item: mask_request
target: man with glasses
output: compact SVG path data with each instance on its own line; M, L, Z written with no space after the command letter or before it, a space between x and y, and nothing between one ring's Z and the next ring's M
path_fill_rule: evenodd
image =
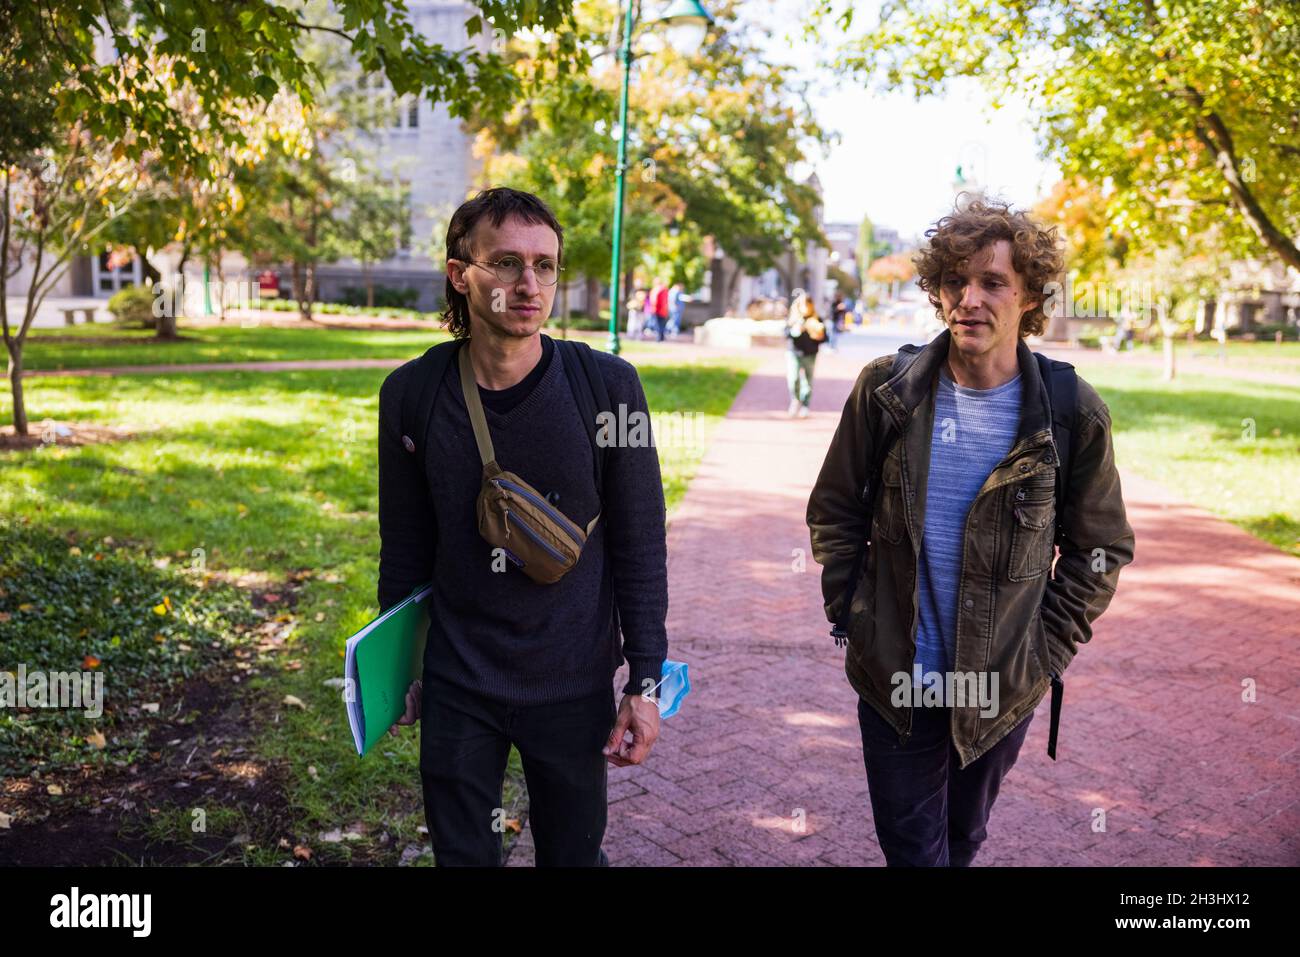
M387 609L424 584L433 583L423 680L412 685L400 725L421 721L421 771L426 818L438 865L500 865L506 811L502 806L503 777L511 744L520 751L529 797L529 820L539 865L589 866L609 863L601 847L607 816L607 766L642 763L658 735L659 713L652 694L666 655L667 582L664 499L656 450L650 440L607 448L601 489L596 487L592 441L562 364L571 358L540 332L552 308L563 249L562 227L538 197L505 187L484 190L455 211L446 234L446 324L468 354L498 466L520 476L570 521L584 528L599 514L575 565L552 584L538 584L508 562L479 533L475 507L484 474L456 362L451 362L433 400L422 470L400 426L404 393L420 387L418 359L391 373L379 393L379 608ZM631 421L650 416L635 367L610 354L593 353L613 410ZM625 658L630 671L616 716L612 678Z

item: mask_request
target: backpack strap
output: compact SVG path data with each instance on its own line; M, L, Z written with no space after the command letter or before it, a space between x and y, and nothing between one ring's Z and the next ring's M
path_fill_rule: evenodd
M597 418L600 413L613 411L605 382L599 371L591 348L584 341L559 339L554 341L555 347L560 351L562 364L592 446L595 487L602 503L605 499L603 480L607 449L597 442Z
M400 425L403 444L407 451L414 454L418 470L427 488L428 480L425 467L428 433L434 402L448 367L465 340L454 339L434 345L417 360L411 373L412 382L408 382L402 400Z
M1069 478L1078 409L1078 381L1077 372L1072 364L1059 360L1053 360L1039 353L1035 353L1041 376L1047 389L1051 411L1052 433L1058 459L1055 488L1055 507L1056 515L1055 544L1059 547L1064 540L1063 513L1070 495ZM1058 674L1051 674L1052 695L1050 709L1050 725L1047 751L1050 758L1056 761L1056 748L1063 697L1063 680Z
M884 462L899 434L882 415L879 419L877 431L873 436L873 456L860 498L866 509L867 530L857 550L851 572L840 604L839 611L830 633L838 647L847 646L851 604L864 569L869 547L871 530ZM890 375L891 379L905 371L924 347L917 345L902 345L893 358Z
M1058 459L1055 488L1056 516L1055 542L1059 546L1063 539L1062 515L1069 496L1068 484L1076 424L1078 401L1078 379L1075 367L1067 362L1050 359L1040 353L1035 353L1041 376L1047 388L1051 413L1053 439Z
M592 446L595 487L602 507L588 527L588 535L604 512L606 497L603 480L608 449L597 441L597 418L599 414L613 411L606 384L597 366L593 351L586 343L579 340L558 339L554 341ZM604 565L606 577L610 580L610 593L613 598L611 620L616 642L621 643L621 619L612 579L612 565L607 555Z

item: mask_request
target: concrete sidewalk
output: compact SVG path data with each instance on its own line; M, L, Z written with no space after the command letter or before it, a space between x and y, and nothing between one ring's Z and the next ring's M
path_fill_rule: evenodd
M1125 499L1137 539L1136 560L1122 572L1119 593L1067 672L1057 762L1046 757L1049 700L1044 699L993 813L979 865L1280 865L1300 861L1300 562L1132 474L1123 473ZM782 356L770 353L739 395L674 516L669 535L669 656L689 663L693 689L680 714L668 721L647 766L610 770L610 812L605 847L614 865L882 865L874 834L852 691L843 674L843 652L830 640L804 518L807 497L863 358L823 353L818 362L811 419L786 420ZM512 866L532 863L527 828L510 856ZM1257 702L1241 701L1246 679L1256 686Z

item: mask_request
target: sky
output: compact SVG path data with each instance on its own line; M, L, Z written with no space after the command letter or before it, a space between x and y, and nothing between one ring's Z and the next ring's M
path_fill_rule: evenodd
M969 178L972 173L988 192L1021 206L1033 205L1060 177L1055 165L1040 160L1026 111L1013 102L994 112L982 87L971 81L952 86L944 95L918 101L903 92L882 95L818 66L845 38L843 33L827 30L817 45L802 39L799 25L812 0L747 0L741 15L767 21L774 29L772 55L794 65L821 90L809 98L820 123L842 137L825 158L816 157L813 165L823 186L826 222L858 222L868 214L875 225L895 228L905 237L920 237L929 225L952 208L956 167L960 164ZM858 0L859 22L874 22L877 0Z

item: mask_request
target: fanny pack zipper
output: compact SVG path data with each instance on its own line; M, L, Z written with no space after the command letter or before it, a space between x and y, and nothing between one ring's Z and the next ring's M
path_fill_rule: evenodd
M515 483L502 479L491 479L497 487L508 489L513 492L520 495L550 516L567 532L569 532L575 546L581 546L582 542L579 531L567 517L555 510L549 503Z
M548 543L526 523L515 517L515 524L519 528L538 545L544 549L558 561L567 563L569 559ZM512 517L507 508L504 513L507 533L508 536L510 529L509 523Z

